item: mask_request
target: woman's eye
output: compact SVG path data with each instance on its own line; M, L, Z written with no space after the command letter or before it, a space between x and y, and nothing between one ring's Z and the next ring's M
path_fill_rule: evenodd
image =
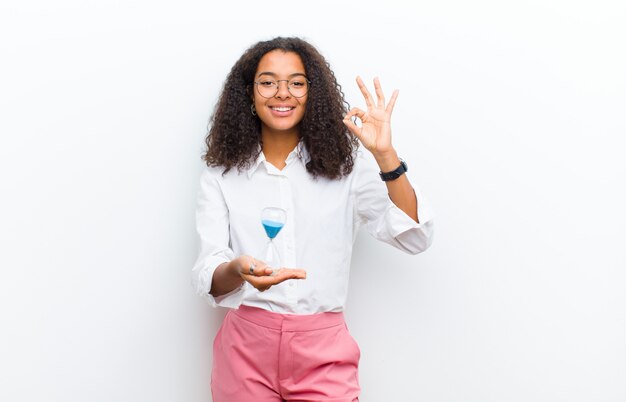
M301 87L305 85L305 83L301 81L292 81L291 84L293 87Z
M259 84L263 86L271 87L272 86L276 84L272 81L261 81Z

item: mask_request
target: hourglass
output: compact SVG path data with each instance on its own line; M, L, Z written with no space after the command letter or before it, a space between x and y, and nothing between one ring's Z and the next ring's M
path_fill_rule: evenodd
M286 222L286 211L280 208L274 207L267 207L262 210L261 218L261 222L269 239L266 249L265 258L265 263L271 268L278 270L281 266L279 253L277 248L273 241Z

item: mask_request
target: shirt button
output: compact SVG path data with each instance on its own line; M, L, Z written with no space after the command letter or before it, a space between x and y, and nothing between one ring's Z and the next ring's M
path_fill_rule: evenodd
M291 282L290 280L288 286L292 288L296 285L295 284L292 279Z

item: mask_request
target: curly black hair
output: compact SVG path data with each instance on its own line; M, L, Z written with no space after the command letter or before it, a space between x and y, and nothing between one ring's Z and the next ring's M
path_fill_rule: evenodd
M224 174L235 167L240 171L249 167L260 154L259 145L262 145L260 118L251 113L252 95L254 77L260 60L266 53L277 49L298 54L304 65L306 74L311 83L309 90L303 118L299 124L300 138L310 155L310 159L306 165L307 171L315 177L321 176L331 179L337 179L350 173L354 166L353 151L359 146L356 138L343 123L343 118L349 108L341 88L329 64L316 48L302 39L294 37L278 37L271 40L258 42L247 50L234 65L227 77L210 123L210 128L206 138L207 152L202 156L207 166L224 167Z

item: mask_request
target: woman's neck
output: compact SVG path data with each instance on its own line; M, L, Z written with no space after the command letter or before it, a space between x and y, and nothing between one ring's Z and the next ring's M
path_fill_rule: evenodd
M286 164L285 161L289 155L297 145L300 139L299 131L295 130L292 130L288 132L277 132L269 130L262 130L263 152L266 160L279 169L284 168Z

